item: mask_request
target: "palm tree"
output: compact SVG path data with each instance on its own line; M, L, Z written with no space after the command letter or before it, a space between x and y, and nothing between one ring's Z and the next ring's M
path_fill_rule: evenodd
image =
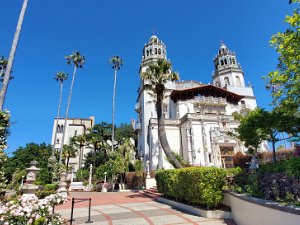
M3 107L7 90L10 78L13 62L17 47L20 34L27 6L28 2L28 0L24 0L23 3L19 18L12 45L8 61L7 66L4 77L2 85L0 92L0 110L3 111Z
M4 56L1 56L0 59L0 82L3 83L4 79L5 72L7 68L8 60L6 60ZM14 78L11 74L9 80L15 79Z
M79 165L79 169L81 169L82 165L83 155L83 148L86 144L87 139L86 136L87 135L78 135L80 136L75 136L71 139L71 143L75 144L74 145L74 146L79 147L79 162L78 160Z
M57 118L55 126L55 128L54 143L55 143L57 137L57 129L58 121L60 117L60 111L62 99L63 87L63 83L66 79L67 81L68 74L67 74L63 72L60 72L56 73L56 74L54 78L58 83L59 81L60 87L60 96L59 101L57 114ZM54 146L55 144L53 146L52 156L54 156L54 150L55 150Z
M115 111L115 103L116 87L117 71L121 68L123 64L123 59L118 56L113 56L110 60L110 62L108 62L112 65L112 69L114 69L114 83L113 90L112 107L112 151L114 151L114 129L115 123L114 125Z
M164 59L159 59L156 63L150 64L146 72L141 73L141 78L150 81L150 84L145 85L145 88L154 92L156 96L156 106L158 125L158 132L159 140L164 151L170 163L176 168L181 168L182 166L180 162L176 159L172 152L168 143L164 125L164 120L162 116L162 107L165 89L165 83L168 81L175 81L179 79L179 75L175 72L171 72L172 63Z
M70 89L66 111L65 119L64 123L64 127L61 144L60 151L59 163L61 163L62 158L62 154L64 139L66 131L67 122L69 109L70 105L73 88L75 76L76 74L77 68L83 68L83 64L85 63L85 57L80 54L80 52L76 51L70 55L65 57L67 61L67 64L72 64L74 65L74 69Z
M0 75L1 77L4 76L7 66L8 61L6 60L4 56L1 56L0 59Z
M73 144L69 144L71 145L63 145L63 152L62 156L66 161L66 169L68 172L69 168L69 162L70 158L72 158L76 157L77 153L77 150Z

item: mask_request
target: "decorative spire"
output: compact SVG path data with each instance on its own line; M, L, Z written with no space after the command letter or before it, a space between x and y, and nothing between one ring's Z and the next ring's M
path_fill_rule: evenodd
M143 51L142 62L142 64L149 62L155 61L159 59L159 58L163 58L165 59L167 58L166 53L166 48L164 44L156 35L152 35L150 38L149 42L145 44Z

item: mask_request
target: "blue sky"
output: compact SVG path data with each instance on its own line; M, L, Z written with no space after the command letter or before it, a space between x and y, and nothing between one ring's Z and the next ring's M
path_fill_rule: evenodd
M267 108L271 101L270 94L264 89L265 83L260 78L276 67L277 61L276 51L268 45L271 35L286 28L284 17L292 12L293 6L289 5L287 0L233 0L229 1L171 0L128 0L103 1L95 0L29 0L28 6L13 68L14 79L10 83L4 108L11 110L13 124L8 142L7 152L12 152L18 147L30 142L43 143L50 143L53 123L53 119L56 115L59 95L59 86L53 78L56 72L63 71L72 74L72 67L67 65L63 57L78 49L87 58L84 68L78 71L75 82L69 117L87 117L94 115L97 122L105 121L111 122L113 72L107 61L114 55L120 55L125 62L118 75L116 105L116 123L128 122L137 116L134 110L139 82L138 71L144 45L154 33L166 43L168 58L172 61L174 70L179 72L182 80L196 80L205 83L210 83L213 69L213 58L217 52L222 39L230 49L235 51L245 74L245 80L253 84L259 106ZM0 40L0 55L8 56L22 3L21 0L1 1ZM64 116L70 83L70 79L66 82L62 110Z

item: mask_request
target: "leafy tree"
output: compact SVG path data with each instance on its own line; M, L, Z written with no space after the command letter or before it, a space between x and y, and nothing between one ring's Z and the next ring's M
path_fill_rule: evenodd
M68 145L64 145L63 148L63 154L62 156L66 163L66 169L68 172L69 168L69 162L70 158L72 158L76 157L78 151L77 150L73 144L72 143Z
M17 47L20 34L23 22L26 9L27 8L28 0L24 0L23 3L20 15L18 21L18 22L11 49L4 77L2 85L0 92L0 109L2 112L8 86L10 78L11 78L11 72L15 54L16 52Z
M278 32L277 34L273 35L270 42L271 44L279 55L277 69L269 73L265 78L269 83L268 88L272 88L272 94L274 98L274 103L279 106L285 108L285 110L294 113L295 111L299 111L300 99L300 33L300 16L299 12L300 8L300 0L291 0L288 2L297 4L297 7L294 11L292 15L286 16L285 22L288 23L289 27L285 32Z
M279 136L283 132L289 131L295 121L295 117L284 113L275 109L272 111L267 111L261 108L257 108L246 115L235 114L235 119L239 120L241 125L236 129L237 133L232 135L243 141L246 147L251 147L257 150L260 143L265 140L272 143L273 159L273 163L276 163L276 150L275 146L277 142L286 139Z
M119 71L123 64L123 61L121 57L117 56L113 56L110 60L109 64L110 63L112 67L112 68L114 71L114 82L113 91L112 108L112 143L112 151L114 151L114 146L115 140L114 136L115 122L114 123L115 117L115 105L116 87L116 82L118 69Z
M67 81L68 74L67 74L63 72L60 72L56 73L56 74L54 78L58 83L59 81L60 89L60 94L58 106L57 116L56 119L57 117L55 128L54 143L55 143L57 136L57 129L58 121L60 117L60 111L62 100L63 88L63 84L66 79ZM53 147L53 151L52 155L54 155L54 145Z
M83 68L83 64L85 63L85 57L80 54L80 52L76 51L70 55L65 57L67 61L67 64L71 65L72 63L74 66L74 67L71 84L68 98L68 102L66 110L65 120L64 123L64 127L61 144L60 151L59 163L61 163L63 147L64 137L65 137L66 129L67 124L68 116L70 105L72 94L75 76L76 74L77 68Z
M39 144L33 143L29 143L24 147L20 147L15 151L13 152L13 156L8 158L4 165L4 170L7 180L10 181L12 180L12 176L13 174L17 169L22 170L29 167L30 162L34 160L38 162L38 166L40 169L49 167L48 166L48 160L52 153L52 150L51 145L46 145L45 143Z
M164 125L164 120L162 112L162 107L165 89L165 83L169 81L175 81L179 79L179 75L175 72L171 72L172 63L164 59L160 59L156 62L150 64L146 72L141 73L141 78L150 81L150 84L145 84L145 88L154 92L156 96L156 108L158 124L158 134L161 145L167 157L169 162L176 168L181 168L182 166L180 162L175 158L171 151L167 138Z

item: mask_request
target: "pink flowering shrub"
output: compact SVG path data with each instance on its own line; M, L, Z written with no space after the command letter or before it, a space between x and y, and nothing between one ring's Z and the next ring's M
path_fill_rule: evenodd
M24 195L14 200L9 201L5 203L0 202L0 225L18 225L23 224L21 225L37 224L62 225L66 223L59 214L53 214L53 207L60 204L64 203L67 199L59 193L57 194L53 194L48 196L44 199L39 199L34 195ZM43 221L43 223L39 222Z

